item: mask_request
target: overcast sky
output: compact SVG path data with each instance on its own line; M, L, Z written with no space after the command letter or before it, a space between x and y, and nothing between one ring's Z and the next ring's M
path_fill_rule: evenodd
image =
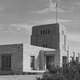
M17 43L21 42L24 43L28 43L30 42L30 38L29 38L31 33L31 29L32 25L42 24L51 23L55 22L56 10L56 0L0 0L0 44ZM58 6L58 16L59 22L60 22L65 25L66 29L67 28L69 43L71 47L80 48L80 0L57 0Z

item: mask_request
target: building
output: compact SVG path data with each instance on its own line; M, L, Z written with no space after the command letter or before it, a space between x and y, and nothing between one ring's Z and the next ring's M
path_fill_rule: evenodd
M23 72L23 45L21 44L11 44L7 45L0 45L0 74L12 74L10 73L14 74L18 74Z
M66 35L65 27L62 25L57 23L55 24L47 24L45 25L33 26L32 31L31 39L31 43L32 45L25 44L23 45L22 43L18 44L12 44L4 45L0 45L0 74L7 74L11 73L16 74L22 74L24 72L30 72L30 71L32 72L43 71L47 70L48 66L48 64L54 64L57 68L57 66L61 67L63 63L67 62L67 58L64 56L67 56L66 49L67 44Z
M14 44L0 45L0 74L22 74L24 72L33 72L31 71L36 72L41 70L41 71L45 70L44 71L48 68L47 67L46 57L45 59L44 58L45 56L49 56L46 54L50 53L52 56L54 51L55 53L55 50L53 49L44 48L30 45L26 44L22 45L24 44L20 43L18 44ZM43 62L40 61L43 59L44 59L45 60ZM42 57L43 56L44 54L44 57Z
M64 56L63 57L63 63L66 63L67 62L67 58L65 54L61 55L61 54L57 49L53 49L41 47L32 45L24 44L20 43L18 44L12 44L4 45L0 45L0 74L22 74L24 72L29 72L33 73L33 72L35 73L40 72L42 73L48 69L48 64L54 64L56 66L60 66L60 61L58 61L62 59L60 57ZM79 60L77 59L76 59L77 61Z
M43 25L33 26L32 30L31 41L31 45L33 45L47 48L56 49L55 57L56 56L58 57L54 58L58 61L56 65L58 66L62 66L64 58L62 57L67 56L67 51L66 53L67 49L67 42L66 29L65 28L62 24L56 23L52 24L47 24ZM48 55L52 56L49 54L48 54Z
M51 59L49 58L52 58L53 61L53 58L56 52L56 50L54 49L45 48L31 45L25 44L24 43L23 54L24 52L23 57L23 71L26 72L31 72L29 71L34 72L43 71L47 70L48 63L51 63ZM55 59L54 63L58 64L57 63L57 61ZM49 56L48 56L50 53L51 57ZM56 55L56 57L57 57L57 56ZM47 59L48 59L48 60L47 61ZM52 63L53 63L54 62L52 62Z

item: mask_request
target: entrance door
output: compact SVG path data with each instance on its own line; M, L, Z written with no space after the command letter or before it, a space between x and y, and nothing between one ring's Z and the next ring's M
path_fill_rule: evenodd
M7 55L2 55L1 58L1 70L4 71L10 71L11 69L11 55L7 54L9 55L5 54Z
M47 69L49 64L54 64L54 56L46 56L46 69Z

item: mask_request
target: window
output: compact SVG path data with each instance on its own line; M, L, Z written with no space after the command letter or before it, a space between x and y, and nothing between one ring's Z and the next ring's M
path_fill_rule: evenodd
M63 49L66 50L66 35L64 35L64 40Z
M62 29L62 35L64 35L64 31Z
M41 36L42 34L42 29L40 32Z
M48 30L47 32L49 35L50 31L50 30Z
M46 35L50 33L50 30L46 28L47 29L42 29L41 31L41 35Z
M9 54L5 54L1 56L1 70L4 71L10 71L11 69L11 55Z
M42 46L47 48L47 43L44 43Z
M32 70L35 70L35 56L31 56L31 66Z
M63 64L66 64L68 59L67 56L63 56Z
M45 29L44 31L43 29L43 36L46 32Z
M79 57L76 57L76 62L79 62Z

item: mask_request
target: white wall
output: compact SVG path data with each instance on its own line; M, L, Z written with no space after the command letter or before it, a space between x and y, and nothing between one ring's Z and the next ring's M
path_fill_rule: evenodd
M31 69L30 64L31 66L30 62L31 64L30 60L30 56L33 56L31 55L35 56L36 63L35 66L36 68L38 65L38 61L37 60L39 53L40 50L42 50L46 51L44 50L49 51L53 51L51 50L55 51L55 49L44 48L30 45L26 44L24 44L23 47L23 71L31 71Z
M62 56L67 56L67 37L66 33L67 35L66 29L64 25L60 24L59 27L60 39L60 65L62 68ZM64 34L66 37L66 43L64 43Z

